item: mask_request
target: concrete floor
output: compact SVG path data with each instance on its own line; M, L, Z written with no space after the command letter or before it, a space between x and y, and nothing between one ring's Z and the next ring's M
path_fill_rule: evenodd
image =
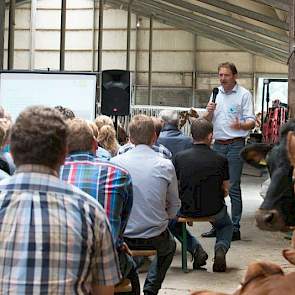
M202 270L193 271L191 262L189 260L188 265L190 272L186 274L181 271L181 253L179 243L172 265L167 274L159 294L180 295L190 294L191 290L197 290L208 289L214 291L218 291L231 293L238 287L239 283L242 279L248 264L252 261L257 260L268 260L279 264L287 272L295 270L295 267L291 265L282 257L281 253L282 249L290 247L290 241L284 239L285 234L281 233L264 232L258 229L255 224L254 215L262 200L259 194L260 186L264 179L264 177L245 176L245 174L242 179L242 189L244 209L241 224L241 230L242 240L233 242L227 256L227 264L228 268L226 273L212 273L212 260L214 253L214 247L215 239L208 239L200 238L201 233L209 229L210 223L195 223L194 226L189 228L200 241L206 251L208 252L209 256L206 267ZM143 286L146 273L140 273L141 286Z

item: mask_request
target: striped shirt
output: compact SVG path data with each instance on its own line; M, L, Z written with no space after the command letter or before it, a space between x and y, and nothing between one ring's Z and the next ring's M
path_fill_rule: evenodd
M100 161L90 152L74 152L67 157L64 164L61 168L60 173L60 178L78 187L96 199L104 208L110 223L113 237L117 247L121 247L123 240L123 234L126 227L131 210L133 201L133 194L130 174L125 170L114 164Z
M38 165L23 165L18 168L15 175L0 182L0 294L89 294L93 283L100 285L115 285L120 279L120 275L116 251L113 244L108 222L103 209L95 200L85 193L69 184L65 183L58 179L56 172L47 167Z
M160 156L167 159L172 159L172 154L169 149L167 149L164 145L160 144L156 144L158 145L152 145L151 147L155 152L159 153ZM136 146L130 142L120 147L117 154L119 155L124 153L134 148Z

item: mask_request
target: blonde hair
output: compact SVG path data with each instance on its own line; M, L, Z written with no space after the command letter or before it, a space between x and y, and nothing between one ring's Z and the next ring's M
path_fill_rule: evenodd
M111 118L105 115L99 115L97 118L96 116L95 123L99 131L101 128L102 127L106 125L110 126L114 128L114 124Z
M114 128L108 125L107 125L100 127L97 139L99 145L103 148L110 152L112 156L115 156L117 153L119 146L119 145L116 139L116 133Z

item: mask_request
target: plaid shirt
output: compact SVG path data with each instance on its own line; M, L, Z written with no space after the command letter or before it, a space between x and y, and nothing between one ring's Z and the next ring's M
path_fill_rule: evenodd
M120 277L118 262L107 219L101 206L92 198L80 190L59 180L56 172L47 167L38 165L23 165L18 168L15 175L0 182L0 294L89 294L91 290L91 283L102 285L114 285L119 281Z
M167 159L172 159L172 154L166 147L161 144L157 145L152 145L151 147L155 152L159 153L160 156ZM117 154L119 155L125 153L130 150L134 148L136 146L130 142L120 147Z
M126 227L131 210L133 201L133 194L130 174L126 170L108 162L100 162L91 152L76 152L70 154L61 168L60 173L60 178L78 187L98 200L105 210L110 223L111 224L112 234L117 247L121 247L123 240L123 234Z

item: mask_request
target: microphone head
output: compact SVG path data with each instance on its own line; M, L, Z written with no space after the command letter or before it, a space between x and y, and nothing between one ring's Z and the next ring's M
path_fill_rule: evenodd
M215 95L215 96L219 93L219 89L216 87L214 88L213 89L213 95Z
M212 94L213 92L212 101L214 103L215 103L217 94L218 94L219 90L217 87L213 88Z

